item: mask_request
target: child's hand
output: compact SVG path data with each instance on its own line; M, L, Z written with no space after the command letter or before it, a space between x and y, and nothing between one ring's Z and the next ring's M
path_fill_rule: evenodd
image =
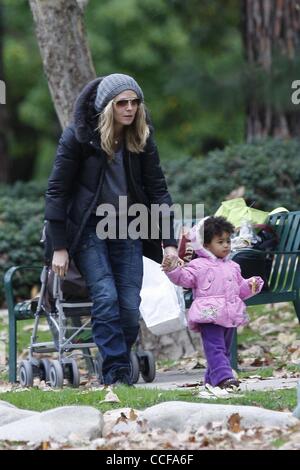
M184 264L184 263L180 258L170 255L166 255L163 260L161 266L162 270L165 272L169 272L175 269L176 267L185 265Z
M254 294L258 291L259 287L259 283L257 282L256 277L252 277L251 279L250 277L249 284L250 289L251 287L252 294Z
M173 257L169 255L166 255L163 260L161 266L161 267L164 272L168 272L174 269L175 268L174 263Z

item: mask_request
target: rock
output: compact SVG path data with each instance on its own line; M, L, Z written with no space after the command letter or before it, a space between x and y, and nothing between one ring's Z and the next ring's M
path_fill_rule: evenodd
M279 333L285 331L286 326L282 325L263 324L261 327L260 331L260 335L262 336L271 335L269 334Z
M293 416L299 420L300 418L300 382L299 380L297 387L297 406L293 412Z
M209 423L214 422L221 422L225 427L229 418L232 414L238 413L241 418L241 428L258 427L262 426L275 427L293 426L298 424L298 420L292 416L292 413L274 411L256 407L248 406L230 405L191 403L176 401L171 402L165 402L146 409L141 413L140 418L146 420L150 428L172 429L178 432L188 428L191 432L195 431L201 426L205 426Z
M193 332L189 332L185 329L168 335L155 336L145 326L143 321L141 321L141 329L143 341L143 346L145 350L149 350L153 352L156 360L160 359L177 360L183 357L183 356L192 354L196 351L202 352L202 347L199 334Z
M264 357L264 349L260 346L256 345L252 345L252 346L240 352L241 356L244 357L252 357L256 358L257 357L259 358Z
M32 416L19 420L17 427L14 422L0 427L0 440L40 442L49 440L64 441L70 437L76 435L77 440L81 439L86 440L95 439L102 436L103 420L102 413L95 408L88 406L67 406L57 408L40 413L36 413Z
M20 409L9 403L4 401L0 401L0 428L10 423L39 414L38 412Z

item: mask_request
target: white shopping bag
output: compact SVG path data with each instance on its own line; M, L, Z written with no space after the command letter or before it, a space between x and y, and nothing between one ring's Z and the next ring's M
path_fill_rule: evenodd
M160 265L149 258L143 257L144 273L141 294L141 299L140 311L147 327L153 334L158 335L168 334L176 331L181 330L187 326L185 315L185 306L183 292L182 288L174 285L162 271Z

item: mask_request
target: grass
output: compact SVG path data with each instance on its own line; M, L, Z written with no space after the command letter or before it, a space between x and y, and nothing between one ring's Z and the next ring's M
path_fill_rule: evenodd
M34 324L34 320L25 320L17 322L17 348L18 354L20 354L29 347L31 335L32 335L32 330ZM48 341L52 341L53 337L49 331L42 331L38 330L38 341L41 342ZM40 325L45 325L47 320L43 319L40 321ZM32 327L29 331L24 331L24 328L28 327L30 326Z
M5 370L1 370L0 373L0 381L7 382L8 380L8 372Z
M156 361L156 365L157 369L162 368L175 368L178 363L178 361L176 360L168 359L164 359L162 360L158 360Z
M258 333L257 333L250 329L252 328L245 326L247 327L244 327L243 331L238 333L238 344L241 345L245 345L245 343L250 343L255 344L256 342L257 341L262 339L262 336Z
M300 370L300 365L298 364L286 364L288 365L284 365L284 368L289 372L297 373L298 372L299 374Z
M279 438L275 439L272 443L272 445L278 449L284 445L287 441L282 438Z
M43 411L60 406L75 405L87 405L95 407L103 412L113 409L124 407L139 409L143 409L165 401L186 401L196 403L208 403L244 405L256 406L274 410L288 410L292 411L296 406L297 399L295 389L289 389L269 391L252 391L239 394L240 396L229 399L206 400L202 398L198 398L195 391L189 390L174 390L164 391L156 389L130 388L121 386L114 390L120 399L120 403L99 403L104 399L106 391L102 390L96 391L78 390L67 388L57 391L45 391L35 388L28 390L13 392L9 392L0 394L0 399L8 402L20 408L38 411Z
M265 378L272 377L274 372L274 368L270 367L261 367L261 368L250 370L252 371L239 371L238 374L239 378L247 378L250 376L254 375L258 375L263 378Z

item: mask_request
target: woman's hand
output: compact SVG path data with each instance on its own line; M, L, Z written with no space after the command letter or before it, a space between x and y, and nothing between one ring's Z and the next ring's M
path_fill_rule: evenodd
M169 246L164 249L164 256L161 267L164 272L168 272L174 270L176 267L185 265L184 264L184 263L178 256L177 250L174 246Z
M69 258L68 251L65 249L60 249L62 250L58 250L54 251L52 262L52 268L53 272L57 274L61 277L62 277L67 273L69 265Z

